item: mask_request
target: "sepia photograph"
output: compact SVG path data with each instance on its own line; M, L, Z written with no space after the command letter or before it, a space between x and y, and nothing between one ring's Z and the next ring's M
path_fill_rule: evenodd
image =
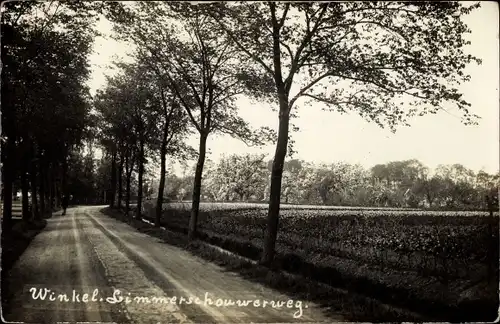
M0 314L3 323L104 323L133 324L278 323L497 322L499 318L500 73L499 28L499 3L491 1L283 1L153 1L1 0L1 251Z

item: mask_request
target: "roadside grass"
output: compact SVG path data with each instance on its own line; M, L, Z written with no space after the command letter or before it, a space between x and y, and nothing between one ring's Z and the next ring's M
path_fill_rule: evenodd
M7 272L11 269L14 264L24 252L31 242L47 225L47 221L44 219L27 222L21 219L12 219L12 227L9 232L2 229L2 273Z
M8 312L9 302L11 296L8 287L9 274L13 266L25 251L36 236L45 229L48 222L44 219L52 217L52 213L48 213L41 218L41 220L34 220L27 222L21 219L13 219L11 229L6 231L6 230L2 228L1 239L1 289L2 311L4 314ZM54 210L55 213L58 210Z
M301 276L288 273L277 268L269 269L259 265L253 260L229 252L201 240L189 243L184 233L157 228L150 224L125 216L121 211L104 208L101 212L120 221L127 223L139 231L160 239L164 242L182 248L203 259L217 264L227 271L235 273L246 279L269 287L295 298L313 302L323 308L326 314L341 315L349 321L392 322L411 321L420 321L428 319L420 314L404 309L385 304L377 300L346 289L339 289Z
M12 219L12 225L10 230L6 230L2 228L1 235L1 264L2 274L9 271L15 263L24 252L34 238L46 227L47 223L46 219L51 218L54 213L60 211L60 209L53 209L52 212L48 212L43 215L40 220L25 221L21 219Z

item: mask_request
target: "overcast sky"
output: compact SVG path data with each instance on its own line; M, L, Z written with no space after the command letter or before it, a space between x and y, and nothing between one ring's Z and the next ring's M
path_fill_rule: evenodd
M299 116L294 122L301 130L291 136L295 141L296 158L312 162L325 163L340 161L360 164L368 168L378 163L415 158L432 168L440 164L460 163L477 172L482 169L491 173L498 172L500 163L499 140L499 64L498 5L494 2L482 2L482 7L464 19L473 33L469 36L472 43L469 52L483 60L482 66L473 66L467 70L471 75L471 82L461 87L465 97L472 105L471 111L482 117L478 126L464 126L460 121L459 112L453 111L415 118L411 123L411 127L399 129L395 134L363 119L356 114L342 115L338 113L324 112L319 108L294 106ZM123 56L130 48L113 40L100 37L96 40L94 53L91 58L93 72L90 84L92 92L105 85L104 75L112 73L106 68L114 55ZM249 148L245 144L227 136L211 136L208 141L209 158L215 162L222 154L265 153L272 159L275 148L273 144L262 148ZM253 105L243 98L240 102L240 115L249 121L254 127L267 126L277 129L279 116L266 105ZM110 34L111 28L110 22L102 21L99 25L99 30L106 34ZM197 148L197 137L193 137L189 142Z

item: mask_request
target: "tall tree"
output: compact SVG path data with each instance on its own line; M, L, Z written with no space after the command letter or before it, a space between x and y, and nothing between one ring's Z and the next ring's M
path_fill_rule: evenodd
M204 15L202 10L198 10L189 4L180 3L141 2L127 10L124 6L122 11L112 13L111 19L117 23L116 28L122 39L132 39L142 56L147 58L151 65L170 87L189 117L190 122L199 134L198 157L193 186L192 208L189 226L189 238L194 240L196 233L203 171L207 150L207 138L214 132L225 133L251 143L262 143L265 138L251 129L243 119L238 116L235 101L239 95L245 94L259 96L268 84L259 81L258 76L251 71L242 69L238 59L238 53L227 40L221 37L214 28L213 22Z
M464 52L467 43L463 36L469 31L461 17L480 5L467 6L457 2L344 2L300 3L254 2L250 3L214 3L206 6L207 12L230 39L249 60L260 64L262 71L274 80L276 98L279 104L279 118L278 137L273 166L267 231L261 263L268 265L273 261L279 219L280 193L284 159L287 153L290 119L293 115L292 109L300 98L324 104L327 108L341 112L355 111L367 119L394 131L398 125L407 125L409 117L438 112L442 107L455 106L463 113L465 123L474 123L476 116L468 112L469 105L455 87L470 78L463 72L468 63L480 60Z
M117 151L116 139L121 139L123 144L126 140L130 153L135 152L134 159L137 164L138 182L138 194L136 218L141 219L143 191L143 180L148 148L157 144L158 126L156 122L160 115L160 100L147 72L138 64L134 63L130 64L121 63L117 65L121 70L119 74L112 78L108 78L107 88L96 96L96 107L100 111L103 133L108 135L105 145L110 151L112 157ZM130 178L133 166L132 154L125 158L127 177L127 202L130 198ZM123 129L130 126L129 130Z
M162 99L163 115L163 129L160 146L160 177L159 181L155 214L155 226L159 228L163 206L167 171L166 159L168 154L174 157L185 159L188 155L193 154L193 149L182 142L183 138L189 129L185 127L189 122L184 113L180 108L175 96L172 97L170 103L167 103L166 95L163 88L160 88L160 94Z

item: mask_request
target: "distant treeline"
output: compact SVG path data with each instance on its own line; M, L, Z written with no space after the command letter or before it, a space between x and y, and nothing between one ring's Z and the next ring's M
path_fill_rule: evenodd
M285 162L283 176L281 198L283 203L329 205L426 208L439 209L473 209L488 210L488 203L493 208L498 208L498 174L489 174L483 171L475 172L460 164L441 165L433 171L417 160L396 161L376 165L369 169L356 165L340 162L328 164L316 164L294 159ZM267 201L269 197L269 189L272 161L266 161L263 155L246 154L225 156L216 164L209 162L202 184L202 198L206 201ZM192 176L179 177L172 175L167 177L166 192L167 197L172 200L189 200L191 195Z
M294 159L285 162L284 167L281 198L282 203L299 204L345 206L402 207L440 209L489 210L488 203L493 208L498 209L498 174L489 174L483 171L475 172L460 164L448 165L441 165L433 171L417 160L396 161L376 165L368 169L361 166L340 162L328 164L317 164ZM207 160L207 171L202 182L202 201L225 201L266 202L269 198L269 187L272 161L266 161L264 155L247 154L223 156L217 164ZM99 160L75 151L71 158L71 167L68 171L68 187L73 203L108 203L110 198L110 176L111 164L108 158ZM164 197L168 201L191 200L194 170L181 177L167 171ZM156 200L158 185L158 181L154 175L147 173L143 182L144 198ZM130 201L136 201L138 185L137 176L135 170L131 175ZM125 186L122 186L121 202L125 204ZM121 195L118 187L116 195Z

